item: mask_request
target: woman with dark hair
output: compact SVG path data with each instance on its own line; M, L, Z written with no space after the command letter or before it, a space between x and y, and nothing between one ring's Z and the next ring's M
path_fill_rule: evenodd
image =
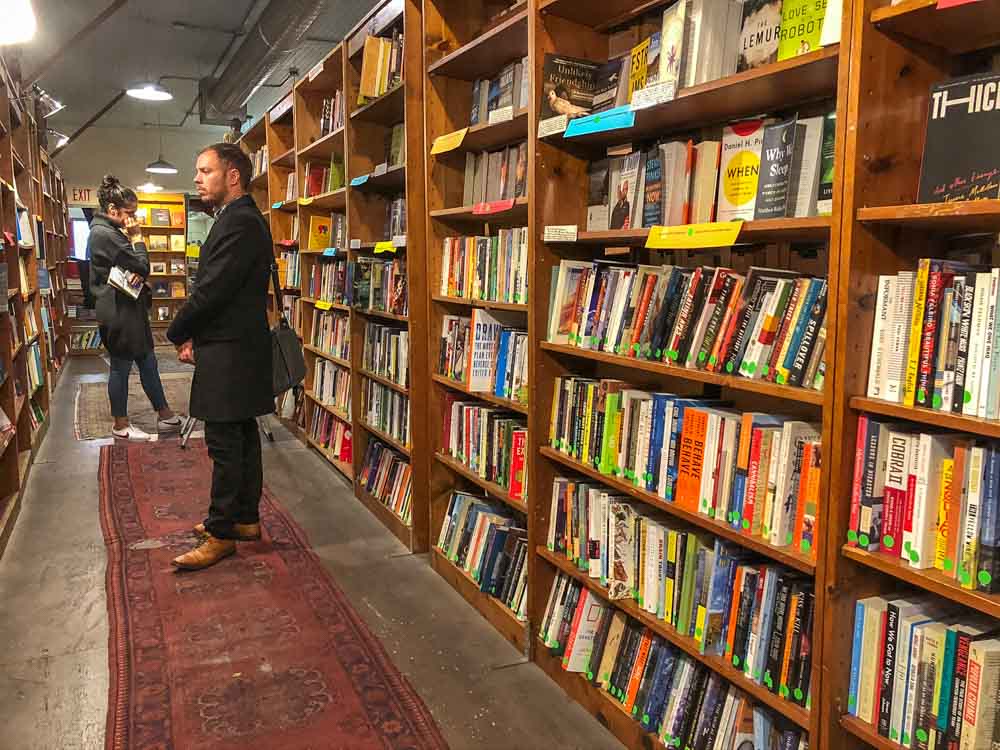
M116 265L129 274L133 280L146 279L150 271L147 249L143 241L139 223L136 219L137 197L133 190L123 185L113 175L105 175L98 193L100 211L93 216L88 243L88 254L91 260L91 285L102 340L111 360L108 390L114 422L114 437L141 441L150 440L150 435L130 423L128 416L128 384L133 362L138 366L142 387L159 416L158 427L161 432L180 429L181 420L168 406L160 379L148 314L152 302L150 289L144 283L137 299L109 284L109 275Z

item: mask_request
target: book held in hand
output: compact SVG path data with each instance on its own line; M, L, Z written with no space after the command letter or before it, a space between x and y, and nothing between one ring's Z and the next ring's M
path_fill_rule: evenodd
M131 297L133 299L138 299L144 283L141 277L118 266L113 266L109 274L108 280L108 284Z

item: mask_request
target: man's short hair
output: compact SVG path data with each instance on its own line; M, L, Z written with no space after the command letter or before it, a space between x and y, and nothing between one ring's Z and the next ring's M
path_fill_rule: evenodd
M199 151L199 155L212 150L225 165L227 169L237 169L240 175L240 183L244 191L248 191L252 176L252 164L249 158L239 145L219 142L208 146Z

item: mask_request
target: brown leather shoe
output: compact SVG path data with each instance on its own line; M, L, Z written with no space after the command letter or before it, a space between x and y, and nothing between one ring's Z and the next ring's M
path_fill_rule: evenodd
M236 552L236 544L234 540L219 539L207 534L198 547L176 558L171 563L182 570L200 570L211 566Z
M261 538L260 524L234 524L234 529L239 541L255 541ZM207 537L208 533L203 523L199 523L194 528L195 534L201 537Z

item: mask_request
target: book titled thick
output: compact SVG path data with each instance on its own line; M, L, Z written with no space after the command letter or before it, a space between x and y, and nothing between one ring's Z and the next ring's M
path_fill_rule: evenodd
M984 73L947 80L931 87L918 198L923 203L1000 198L1000 145L995 136L1000 123L1000 107L996 106L996 93L1000 80L1000 73Z

